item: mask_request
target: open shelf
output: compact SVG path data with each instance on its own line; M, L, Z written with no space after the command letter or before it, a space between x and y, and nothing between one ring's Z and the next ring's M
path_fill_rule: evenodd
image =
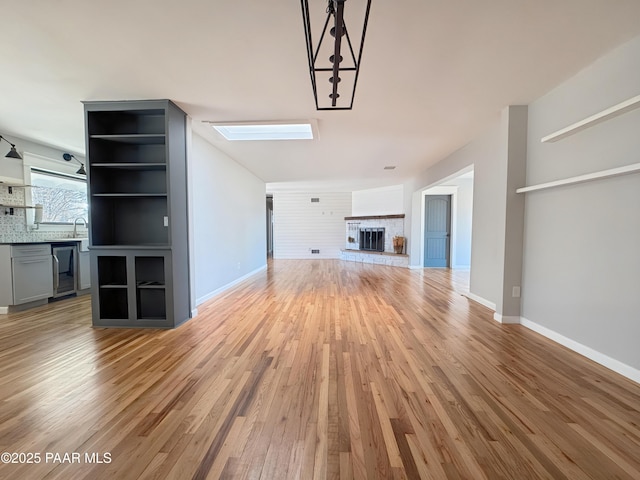
M101 319L109 319L116 320L128 318L128 306L127 289L103 289L102 287L99 296L99 304L100 310L99 315Z
M99 315L101 319L125 319L128 315L128 302L127 279L126 257L122 256L101 256L97 258L98 264L99 304Z
M31 185L24 184L20 183L16 183L14 182L12 183L8 182L0 181L0 187L6 187L7 189L9 194L13 194L13 188L25 188L34 187Z
M568 185L584 183L591 181L636 173L640 172L640 163L630 165L577 176L530 186L518 188L515 193L525 193L530 192Z
M166 170L166 163L139 162L119 163L112 162L110 163L104 163L92 164L92 167L100 169L102 168L116 170L138 170L147 171L162 170Z
M167 185L166 168L154 168L149 170L137 168L124 172L120 169L116 168L105 168L98 171L90 179L91 194L96 195L119 194L166 194L167 190Z
M541 139L542 143L557 141L579 132L585 129L640 107L640 94L629 99L579 121L546 136Z
M87 124L88 130L92 135L161 134L165 133L165 109L140 109L138 110L127 110L97 111L89 112L87 118Z
M98 283L101 288L127 288L127 279L126 256L98 256Z
M31 187L31 185L24 184L20 183L13 183L2 181L0 181L0 186L7 187L23 188L24 187Z
M129 135L92 135L90 139L95 139L129 144L148 145L164 145L165 141L165 134L131 134Z
M149 286L164 286L165 282L165 273L164 256L137 256L135 259L135 263L136 283L138 287Z
M166 317L165 278L165 260L163 256L136 256L135 261L137 314L139 319L143 320L152 319L160 319Z
M160 245L168 245L169 239L168 229L165 225L167 221L167 195L155 196L146 195L136 196L129 195L99 196L91 195L92 219L90 224L93 245L130 245L130 246L151 244Z
M165 289L137 289L136 298L137 318L141 320L151 320L149 319L160 320L166 318L166 304Z
M123 143L112 141L106 141L103 137L96 138L92 137L89 141L89 165L92 169L95 166L111 166L123 168L133 168L134 165L145 165L151 168L150 164L159 165L166 165L166 145L158 143Z
M85 102L88 184L91 217L89 223L91 242L93 324L102 327L175 327L191 317L189 285L186 173L186 114L169 100L137 100ZM181 212L170 219L169 212Z
M167 193L108 193L104 193L102 194L92 194L93 197L105 197L118 198L141 197L139 198L146 197L167 197Z
M28 209L32 208L36 208L35 206L19 205L12 205L0 204L0 207L11 208Z

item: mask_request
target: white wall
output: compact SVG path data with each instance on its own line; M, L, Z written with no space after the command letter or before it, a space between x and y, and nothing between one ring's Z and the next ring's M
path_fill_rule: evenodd
M352 214L351 204L352 200L352 193L300 193L274 192L273 196L274 212L274 259L293 258L339 258L341 249L345 247L345 217ZM320 250L320 254L311 254L312 249ZM319 198L319 203L311 202L311 198Z
M526 194L525 247L523 266L522 315L526 320L595 352L635 369L640 379L640 222L640 174L627 176ZM526 183L530 185L640 162L640 110L629 112L554 143L541 143L540 138L640 93L640 36L602 58L531 105L529 109L529 140Z
M266 201L265 183L217 149L201 137L193 133L189 156L192 242L191 261L194 271L195 301L199 304L245 277L266 267L266 222L265 217Z
M640 217L640 174L619 177L525 194L524 229L519 317L521 323L635 380L640 381ZM637 95L640 82L640 37L613 51L529 106L526 146L526 184L531 185L636 163L640 149L640 109L629 112L554 143L540 143L543 136ZM421 192L426 188L441 182L469 165L474 165L473 242L471 264L471 293L488 305L502 302L509 295L512 279L507 279L499 265L506 266L505 244L514 222L505 222L514 185L509 185L504 196L509 172L503 161L510 145L511 133L505 136L505 126L496 118L486 133L427 170L414 181L411 224L412 239L419 233ZM419 243L413 240L411 252L412 266L419 257ZM515 131L516 143L523 146L522 132Z
M63 153L71 153L83 163L85 163L84 155L74 151L62 150L58 148L51 147L17 137L3 135L7 140L16 145L16 149L24 159L24 153L26 152L57 161L59 167L48 167L56 171L74 173L81 166L73 160L69 162L64 161L62 157ZM11 149L10 145L3 140L0 144L0 177L9 177L24 180L23 160L9 158L5 158L6 153Z
M473 179L462 179L456 181L458 187L457 204L457 234L456 257L454 267L461 268L470 267L471 263L472 230L473 204Z
M499 206L501 202L498 188L505 175L500 173L500 159L503 154L503 139L500 118L496 117L485 133L468 144L428 169L413 182L413 186L419 188L413 195L411 222L410 261L412 267L420 267L420 242L422 215L422 193L425 189L440 184L473 166L474 171L472 244L471 257L470 293L487 304L494 305L499 300L498 267L498 236L500 220Z
M356 191L352 192L352 216L388 215L399 214L405 213L404 208L404 192L403 185L395 185L393 186Z

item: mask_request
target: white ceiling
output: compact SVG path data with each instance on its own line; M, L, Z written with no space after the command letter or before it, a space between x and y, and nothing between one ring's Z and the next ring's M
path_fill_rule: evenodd
M77 153L84 153L83 100L171 98L193 118L193 129L265 181L292 188L301 184L333 184L335 188L354 189L395 184L419 172L471 140L509 104L528 104L614 47L640 34L640 1L631 0L373 0L357 93L352 111L315 111L309 76L299 0L111 0L104 2L81 0L2 0L3 38L0 44L0 133L32 140ZM317 118L319 140L287 142L226 142L203 121L282 120ZM326 0L309 0L319 11L313 18L325 17ZM360 0L347 0L345 10L354 9ZM396 170L383 170L385 165L397 165Z

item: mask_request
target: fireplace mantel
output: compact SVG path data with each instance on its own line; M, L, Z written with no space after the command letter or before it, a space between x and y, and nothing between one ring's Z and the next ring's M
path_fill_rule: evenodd
M404 253L400 254L391 252L381 252L373 251L359 250L344 248L346 249L341 249L342 252L349 253L355 253L369 255L383 255L395 257L407 257L410 255Z
M348 220L362 220L385 219L392 219L405 218L405 214L396 214L392 215L386 215L364 216L352 216L346 217L343 219Z

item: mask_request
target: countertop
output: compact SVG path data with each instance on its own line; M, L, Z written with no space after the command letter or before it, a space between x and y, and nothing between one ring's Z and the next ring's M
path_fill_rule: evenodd
M10 242L0 242L0 245L14 245L37 244L50 244L73 243L80 243L83 241L87 242L87 238L56 238L58 239L35 240L16 241Z

